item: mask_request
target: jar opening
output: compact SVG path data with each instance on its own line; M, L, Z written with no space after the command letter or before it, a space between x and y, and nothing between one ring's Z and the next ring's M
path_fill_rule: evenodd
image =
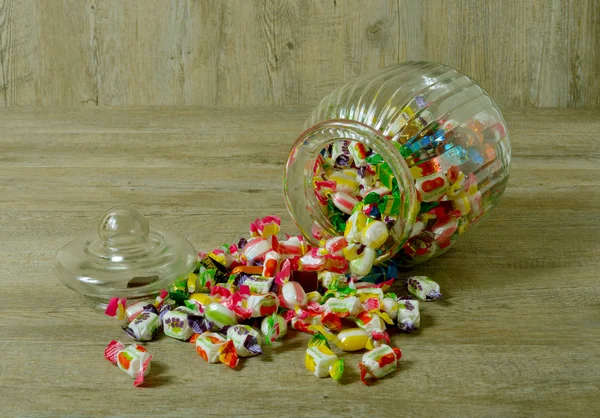
M376 263L382 263L397 253L410 236L418 209L415 187L408 166L393 142L374 129L359 122L341 119L327 121L314 125L301 134L295 142L290 153L285 169L284 178L284 194L286 205L296 225L307 240L313 245L319 245L320 241L344 234L342 222L336 223L336 217L340 212L330 201L326 202L320 194L321 186L327 194L327 182L320 176L323 169L323 154L335 157L335 149L361 144L364 149L368 150L369 155L377 155L388 176L389 183L395 188L394 195L397 199L394 203L394 216L385 216L386 223L389 227L389 238L378 251ZM348 207L352 209L352 197L348 196ZM365 193L376 188L366 185ZM344 212L350 215L349 209ZM384 219L383 212L380 219ZM328 154L322 151L327 150Z

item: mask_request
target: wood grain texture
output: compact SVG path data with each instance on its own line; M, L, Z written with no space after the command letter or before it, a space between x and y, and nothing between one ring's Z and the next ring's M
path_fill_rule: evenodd
M226 106L315 104L332 89L353 78L406 59L430 60L448 64L474 78L503 106L560 107L598 107L600 103L600 2L594 0L513 0L486 2L475 0L269 0L131 0L66 0L51 2L36 0L0 0L0 106L96 106L127 105L175 106L188 105Z
M505 112L512 140L513 162L511 178L501 204L486 221L443 256L409 272L430 275L442 285L443 301L422 306L422 330L412 335L393 335L393 342L403 348L404 358L398 372L368 388L358 382L358 354L345 354L347 372L341 384L312 376L303 366L307 336L291 336L261 357L244 360L239 372L203 362L190 345L165 337L147 344L154 358L147 388L133 388L131 380L102 357L103 349L111 339L127 340L116 322L94 310L53 276L52 267L58 248L76 236L92 232L103 211L118 203L134 204L148 217L153 227L183 233L198 249L208 249L246 233L250 220L271 213L282 216L284 231L294 231L282 199L281 173L291 142L299 133L311 107L232 109L156 108L77 108L59 109L1 109L0 120L0 416L108 415L113 416L197 416L200 410L206 416L390 416L492 416L599 416L600 334L600 246L596 237L600 234L600 148L597 140L600 118L596 110L510 109Z

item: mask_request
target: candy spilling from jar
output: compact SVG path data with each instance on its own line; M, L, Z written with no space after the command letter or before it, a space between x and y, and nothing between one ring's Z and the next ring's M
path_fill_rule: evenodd
M462 124L452 120L431 122L427 111L423 111L420 117L413 117L403 130L400 138L390 138L409 168L416 192L416 202L407 202L408 197L399 185L391 167L381 156L362 143L348 140L338 140L323 149L315 164L313 182L315 196L334 229L345 237L350 247L359 246L356 252L367 251L366 258L379 257L395 244L394 231L396 237L402 236L404 216L416 217L412 228L394 260L397 264L408 265L438 255L448 249L464 232L493 206L502 187L491 187L506 178L499 176L495 178L490 174L498 171L502 163L496 156L496 148L506 142L499 140L506 136L503 124L490 122L483 116ZM318 241L323 233L316 227L312 234ZM407 118L415 114L408 108Z
M197 354L208 363L222 363L234 369L242 358L262 355L264 347L285 338L289 328L312 335L305 356L305 368L318 377L330 376L336 380L342 378L345 366L344 358L334 352L335 347L340 353L366 351L359 365L362 381L368 385L367 378L378 379L393 372L401 356L400 349L391 346L389 331L410 332L420 327L419 301L431 301L441 297L439 286L427 277L415 276L402 281L399 293L386 292L397 277L397 270L391 266L387 271L371 270L372 262L362 261L357 262L366 274L358 274L353 265L359 258L343 236L330 239L321 247L311 247L299 236L288 236L284 239L278 239L280 219L269 215L250 224L251 239L241 238L237 244L220 246L209 253L200 253L196 270L153 299L128 305L125 299L112 299L105 313L128 322L123 328L128 336L138 341L151 341L162 332L169 337L194 344ZM112 342L107 349L106 357L136 379L136 385L141 384L149 369L150 357L139 344L126 349L121 343ZM379 234L386 234L388 229L371 227L361 239L376 248L383 240Z

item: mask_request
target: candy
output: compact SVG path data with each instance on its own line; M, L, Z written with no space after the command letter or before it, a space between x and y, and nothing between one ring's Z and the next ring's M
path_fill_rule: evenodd
M112 340L104 351L104 357L117 366L131 377L135 379L134 386L138 386L142 384L145 376L149 373L152 357L145 348L137 344L132 344L126 348L122 343L114 340Z
M346 222L346 226L344 232L344 236L348 242L360 242L361 235L361 231L365 228L367 220L367 216L361 211L355 211ZM344 249L344 255L346 255L346 251Z
M388 297L386 296L381 303L381 307L382 311L386 312L392 320L395 320L397 316L400 305L400 303L394 298L396 297Z
M369 334L364 330L360 328L351 328L341 331L337 336L337 341L336 346L344 351L357 351L366 348L369 342Z
M237 319L235 313L229 308L218 303L211 303L206 307L204 315L206 319L211 322L216 329L220 329L226 326L229 326L237 324Z
M428 202L438 201L447 191L448 183L446 176L441 171L428 176L422 177L415 181L415 187L419 193L423 201Z
M255 329L247 325L234 325L227 329L227 339L233 341L235 347L237 352L240 357L248 357L260 354L262 354L262 350L260 344L261 336Z
M232 368L234 368L238 365L239 359L233 341L228 341L220 334L212 332L206 332L197 336L195 340L196 350L199 355L205 360L210 363L216 363L220 361Z
M209 275L216 283L221 283L226 281L228 277L227 272L227 268L217 261L210 256L206 256L200 260L198 264L199 268L199 271L207 271ZM202 279L199 284L202 288ZM203 280L209 280L207 278ZM202 267L205 269L203 270Z
M364 276L368 274L371 270L373 266L376 256L375 248L366 247L360 255L349 263L350 271L355 274L360 276Z
M327 262L325 258L316 256L311 253L308 253L300 258L300 264L301 268L305 271L318 271L323 270Z
M336 172L329 176L330 180L335 182L336 186L335 190L339 192L351 192L358 188L359 184L356 178L356 175L352 175L345 172Z
M208 304L213 302L213 300L211 296L207 294L203 293L195 293L190 295L188 300L193 301L197 306L201 306L203 307Z
M296 282L287 282L282 286L281 291L281 305L289 309L297 309L306 305L307 301L306 294L300 284Z
M312 302L320 303L322 299L322 295L317 291L314 291L306 293L307 300L307 304L311 303Z
M263 259L267 253L271 250L271 241L266 239L260 238L254 238L248 242L244 248L244 254L248 261L259 260Z
M238 266L231 270L230 275L237 275L241 273L244 273L248 275L261 275L263 271L263 267L261 266Z
M357 199L351 196L346 193L341 192L337 192L333 195L332 200L334 204L338 209L347 214L351 214L358 201Z
M354 163L358 166L363 166L367 157L367 151L365 147L362 143L355 141L351 141L348 146L348 150L353 159Z
M273 277L254 276L250 276L245 280L243 284L249 287L250 291L254 293L258 293L265 294L269 292L273 283L274 279Z
M372 298L376 298L380 301L382 301L384 297L383 290L377 287L364 287L366 288L357 289L356 295L360 300L362 304L367 300Z
M271 235L276 235L280 229L280 217L270 215L260 219L257 218L250 226L250 232L252 237L261 237L265 239L270 239Z
M435 282L427 277L423 276L411 276L407 281L408 289L410 293L419 299L423 301L430 301L438 299L442 296L440 292L440 286Z
M398 327L402 332L411 332L415 329L420 328L420 321L419 302L415 300L403 300L398 302L399 306L396 319Z
M357 315L356 322L357 326L362 329L366 331L371 331L375 329L385 330L386 326L384 320L378 315L374 313L363 311Z
M162 325L161 320L154 305L150 304L145 307L143 312L139 313L137 317L126 327L123 328L129 336L139 341L149 341L158 335Z
M264 294L252 294L248 297L247 302L247 308L252 310L252 314L251 317L254 318L262 317L276 313L279 306L279 299L275 293L268 293Z
M401 351L397 348L393 348L384 344L364 354L362 360L359 364L359 368L361 373L361 381L368 386L368 382L366 379L368 375L375 379L379 379L395 371L398 363L401 357Z
M125 315L129 322L130 321L134 320L144 309L144 307L153 302L151 299L147 299L134 303L136 304L129 305L125 310Z
M366 225L361 232L361 242L369 248L376 249L382 246L388 238L389 234L387 226L384 222L379 221L375 221Z
M173 338L186 341L193 335L194 331L190 323L190 316L194 316L195 312L185 307L179 307L165 313L162 317L162 321L164 332L167 335Z
M339 359L331 350L325 338L322 335L318 334L313 336L309 342L309 347L306 352L305 361L306 368L316 376L321 378L331 376L334 380L338 380L342 377L344 369L344 363L343 359Z
M280 261L281 261L281 256L277 252L273 251L269 251L265 256L262 275L266 277L274 277L277 270L278 270Z
M287 333L287 321L281 316L276 314L272 314L264 318L261 323L261 331L264 335L266 344L269 344L276 340L281 340Z
M325 247L326 251L330 254L337 255L342 255L343 249L347 247L348 243L343 236L337 236L330 239L325 243Z
M341 318L352 317L356 317L363 309L359 299L356 297L352 296L343 299L333 298L328 299L325 303L325 308L327 312L331 312L335 314Z

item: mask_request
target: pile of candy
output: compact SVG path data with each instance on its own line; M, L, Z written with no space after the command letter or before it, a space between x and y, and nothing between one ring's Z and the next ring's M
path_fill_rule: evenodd
M237 366L240 357L249 357L261 354L263 345L269 345L285 336L289 327L313 335L306 353L305 362L307 369L319 377L330 376L337 380L343 375L344 363L331 349L332 345L345 352L368 350L359 365L363 382L367 383L367 376L378 379L394 371L401 356L400 349L391 347L386 327L395 324L400 331L409 333L420 326L419 301L435 300L441 296L438 285L426 277L412 277L405 280L402 295L387 292L397 275L395 266L363 277L355 272L370 273L371 267L356 269L365 261L349 260L356 251L344 237L336 237L324 242L322 246L311 248L301 236L286 236L285 240L278 240L280 220L273 215L251 223L249 240L242 238L237 244L219 247L208 254L200 252L196 271L163 292L154 300L141 301L128 306L125 300L112 299L105 313L129 321L124 329L128 335L138 341L150 341L162 331L169 337L194 343L198 354L209 363L223 363L233 368ZM112 341L104 356L135 379L135 385L141 384L149 370L151 357L142 346L134 344L126 349L120 342ZM371 228L363 234L362 242L383 242L375 235L388 229Z
M493 178L478 186L478 180L498 169L494 144L507 135L501 123L492 125L481 117L459 127L458 121L448 120L428 122L426 110L416 119L410 107L406 111L410 122L403 131L404 138L391 138L410 169L417 195L415 221L410 236L396 257L397 264L412 264L415 259L432 257L444 251L487 211L487 206L491 206L498 189L493 187ZM381 156L361 143L347 140L338 140L323 149L315 165L313 181L315 195L323 211L337 232L343 233L349 245L345 251L352 272L364 276L373 259L387 251L394 243L392 228L400 237L402 230L402 215L407 203L390 166ZM312 234L319 240L321 232L314 229Z

